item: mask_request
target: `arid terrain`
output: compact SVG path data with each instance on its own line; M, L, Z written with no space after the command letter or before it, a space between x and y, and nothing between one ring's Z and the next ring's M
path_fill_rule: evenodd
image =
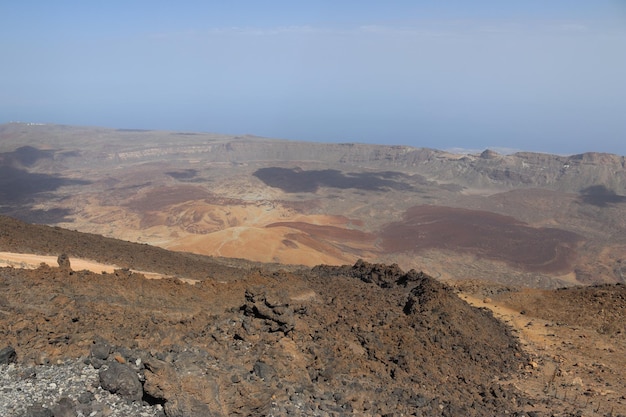
M0 340L16 351L15 361L31 376L39 366L80 358L102 371L121 363L141 376L140 393L135 397L120 389L111 391L157 408L167 416L252 415L379 415L458 416L508 415L563 416L587 415L610 416L626 415L625 380L626 350L624 322L626 311L626 286L618 283L553 290L510 287L489 282L455 281L451 287L415 270L404 272L399 267L361 262L345 266L287 267L169 252L143 244L128 243L46 226L30 225L1 216L0 248L4 258L25 264L0 268ZM69 262L26 269L29 254L62 253ZM91 411L90 405L70 397L73 411ZM41 403L52 409L59 397L50 397ZM103 269L100 273L78 268L86 266ZM154 280L134 270L146 270ZM109 270L113 259L120 267Z
M0 322L0 360L5 346L16 351L9 361L27 369L77 358L99 370L123 368L137 378L135 391L108 390L167 416L274 415L613 416L626 415L626 298L624 254L626 250L626 158L594 153L566 156L527 153L460 155L435 150L393 146L305 143L201 133L140 131L13 123L0 126ZM108 415L92 403L69 398L74 415Z
M0 213L25 220L198 254L249 259L253 261L308 265L354 263L358 258L373 262L395 263L407 270L415 267L441 279L479 279L514 285L550 288L575 284L623 282L622 259L626 246L626 162L623 156L590 153L570 156L523 153L503 156L489 150L477 155L458 155L436 150L394 146L292 142L247 136L241 137L200 133L121 130L13 123L0 126Z

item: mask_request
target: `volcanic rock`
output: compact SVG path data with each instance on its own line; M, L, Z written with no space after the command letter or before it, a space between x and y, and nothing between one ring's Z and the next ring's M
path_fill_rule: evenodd
M567 416L562 392L547 399L541 387L546 364L568 360L528 352L508 327L486 310L485 297L500 304L504 297L523 296L506 314L526 311L523 321L541 323L553 316L572 327L583 324L582 317L593 321L598 337L605 335L606 351L594 350L594 355L604 355L602 363L611 363L611 352L622 350L624 306L623 286L528 293L512 289L484 291L477 287L477 309L448 286L415 269L405 273L398 265L373 264L362 261L342 266L295 267L260 266L233 260L228 268L218 267L207 259L156 252L145 245L114 245L111 241L82 236L110 260L118 254L160 267L163 259L177 260L167 267L181 278L196 277L190 285L175 278L151 280L129 271L67 274L59 268L43 267L31 270L9 267L0 269L1 302L0 338L16 349L28 369L31 357L44 356L48 363L59 364L58 376L67 357L89 367L93 379L86 393L65 394L76 403L64 403L65 409L82 415L116 413L103 406L101 393L132 406L150 405L152 415L180 416L317 415L388 415L445 416L521 415L550 407ZM12 379L25 384L43 378L44 371L23 371L0 375L3 390L18 392ZM561 377L571 390L599 388L581 366L580 373ZM584 409L622 412L619 395L612 393L610 406L594 403ZM575 361L600 369L592 377L605 378L612 370L579 356ZM568 328L552 324L543 340ZM58 392L59 378L42 387ZM50 409L62 405L58 398L44 405ZM583 386L570 384L575 377L581 377ZM79 383L84 373L72 371ZM571 349L558 339L559 348ZM30 398L28 407L40 401ZM619 387L617 377L609 381Z
M57 259L57 263L58 263L60 269L67 272L71 271L71 266L69 257L67 254L63 253L63 254L59 255Z
M293 310L287 302L274 298L268 297L264 291L258 289L256 290L247 289L245 293L246 304L242 308L244 315L264 320L266 325L266 330L270 332L280 331L286 334L293 330L295 323Z
M112 393L117 394L131 401L140 401L143 396L143 388L136 372L135 372L127 366L116 362L108 362L106 366L100 369L100 383L103 389L105 389Z
M144 373L145 381L144 386L145 396L151 403L162 403L167 417L201 416L219 416L223 415L221 408L218 384L203 372L190 372L187 365L187 372L179 368L174 364L151 357L146 360ZM185 368L185 360L181 360L182 368ZM194 356L191 360L198 360L200 357Z
M67 397L62 397L52 408L52 412L55 417L76 417L76 408L74 403L71 399Z
M352 266L347 265L339 266L320 265L313 268L314 272L321 276L328 277L344 275L359 279L366 283L373 283L382 288L388 288L398 284L402 285L406 287L410 282L415 282L428 276L422 272L418 272L413 269L405 273L397 264L388 265L377 263L370 263L360 259Z
M102 366L109 356L112 350L112 348L106 341L100 340L91 345L90 349L89 362L94 368L98 369Z
M24 417L54 417L53 411L49 409L40 404L35 404L33 405L28 407L26 412L26 416Z
M4 364L15 363L17 360L17 355L15 349L10 346L8 346L0 350L0 364Z

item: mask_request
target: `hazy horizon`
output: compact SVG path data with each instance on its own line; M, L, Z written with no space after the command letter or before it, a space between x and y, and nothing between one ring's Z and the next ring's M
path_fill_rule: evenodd
M514 149L572 155L589 151L626 154L626 3L619 0L502 3L494 1L460 2L425 1L292 3L284 1L227 3L188 1L175 3L139 1L95 4L73 1L27 1L0 5L0 54L0 124L13 121L124 128L245 134L292 140L373 143L449 149Z

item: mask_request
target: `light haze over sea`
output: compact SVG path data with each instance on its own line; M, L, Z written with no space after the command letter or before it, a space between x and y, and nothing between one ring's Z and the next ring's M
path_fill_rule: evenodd
M0 3L0 123L13 121L244 134L306 141L396 144L443 149L515 149L564 154L592 151L626 154L626 0L479 1L271 1L106 1L26 1Z

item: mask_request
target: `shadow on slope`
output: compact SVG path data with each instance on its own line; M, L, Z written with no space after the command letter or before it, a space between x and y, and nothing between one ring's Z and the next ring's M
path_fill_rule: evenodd
M622 196L609 189L603 185L595 185L583 189L580 191L582 202L600 207L607 207L609 204L626 203L626 196Z
M239 274L237 269L225 265L212 258L204 256L170 251L149 245L128 242L87 233L83 233L50 226L28 224L6 216L0 216L0 251L4 251L57 256L63 252L71 257L91 259L106 264L114 264L124 268L154 272L161 272L166 275L173 276L180 276L193 279L204 280L219 273L224 279L235 279ZM233 259L232 263L250 266L253 263Z
M534 228L513 218L485 211L426 205L413 207L406 212L403 221L389 224L381 233L383 249L388 252L412 252L416 253L433 248L473 254L479 257L504 262L528 271L552 273L569 271L575 259L577 245L582 241L582 237L572 232L554 228Z
M13 216L29 222L46 223L52 223L67 221L66 216L70 214L69 210L59 209L47 210L33 209L33 205L38 197L46 197L46 193L51 193L64 186L79 185L88 185L89 181L70 179L55 175L29 172L27 168L34 166L40 159L52 159L53 151L44 151L28 146L24 146L12 152L7 152L0 154L0 213Z
M299 168L290 168L271 167L258 169L253 175L269 186L277 188L289 193L306 192L315 192L321 187L328 187L342 189L358 189L370 191L383 191L387 189L402 190L409 190L413 187L401 181L407 176L401 173L388 171L372 173L344 173L340 171L331 169L323 170L312 170L306 171Z

